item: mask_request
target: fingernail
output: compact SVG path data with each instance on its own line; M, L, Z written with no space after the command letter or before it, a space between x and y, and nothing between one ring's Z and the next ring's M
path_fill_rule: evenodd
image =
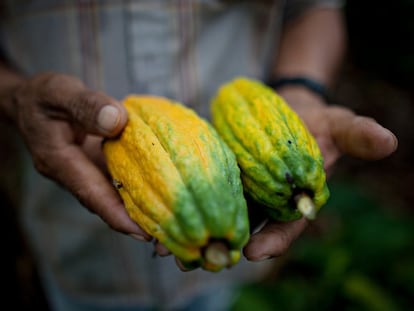
M391 133L394 145L394 148L395 150L398 146L398 140L395 134L391 132L389 133Z
M115 107L108 105L102 108L99 113L97 118L98 126L105 131L110 132L111 132L115 129L118 124L120 119L120 115L119 111Z
M148 241L141 235L132 233L128 235L135 239L139 241Z
M261 257L254 261L264 261L272 258L274 257L269 255L265 255Z

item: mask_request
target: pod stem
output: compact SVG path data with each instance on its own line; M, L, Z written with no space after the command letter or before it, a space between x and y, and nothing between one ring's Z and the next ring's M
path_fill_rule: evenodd
M212 242L206 247L204 256L206 261L211 264L218 267L225 267L229 265L230 265L231 261L229 254L229 250L226 244L222 242L218 241L213 241L215 242Z
M317 209L312 199L305 193L300 193L295 196L294 199L296 203L297 209L301 212L303 216L309 220L314 220L316 217Z

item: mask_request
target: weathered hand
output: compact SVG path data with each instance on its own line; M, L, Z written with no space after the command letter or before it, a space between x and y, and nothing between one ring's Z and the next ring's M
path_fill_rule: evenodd
M365 160L378 160L387 157L396 150L398 144L397 139L393 133L379 124L371 118L357 115L349 109L339 106L329 106L323 103L321 98L306 90L301 89L296 91L288 89L280 93L299 115L316 139L323 155L325 163L325 169L329 171L335 163L337 159L343 155L347 155Z
M130 234L139 239L151 239L148 235L129 218L120 198L96 161L103 158L99 148L102 137L111 137L120 133L126 123L127 113L119 102L102 93L89 90L77 79L69 76L53 73L45 73L37 75L21 84L12 94L14 106L11 110L11 118L19 130L32 156L35 167L42 174L56 181L77 197L80 202L92 212L97 214L112 228L123 233Z
M316 139L323 155L325 162L325 169L329 175L336 161L343 155L347 155L366 160L378 160L386 157L395 151L397 147L397 140L394 134L370 118L356 115L347 108L336 106L328 106L317 96L304 89L298 88L287 88L279 92L300 116ZM304 218L296 221L284 223L269 221L259 232L252 235L250 240L244 251L246 257L250 260L260 260L281 255L287 251L292 241L296 239L306 227L307 222Z

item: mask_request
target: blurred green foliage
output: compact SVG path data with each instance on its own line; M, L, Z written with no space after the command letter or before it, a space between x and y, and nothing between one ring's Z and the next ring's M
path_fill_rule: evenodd
M385 206L377 201L374 196L351 182L336 182L331 185L332 196L328 204L321 210L318 221L294 243L285 258L276 260L284 261L277 275L261 283L251 284L240 288L240 294L233 308L237 311L298 310L355 310L374 311L413 310L414 304L414 215L406 215L392 206Z

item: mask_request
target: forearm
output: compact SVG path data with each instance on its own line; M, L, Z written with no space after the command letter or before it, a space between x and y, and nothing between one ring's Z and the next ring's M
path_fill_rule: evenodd
M328 86L332 85L335 79L337 72L341 65L344 56L346 44L346 37L344 21L340 11L333 9L315 9L305 14L297 19L287 24L284 32L281 38L280 47L273 71L273 77L288 76L304 76L312 78Z
M19 87L24 80L24 77L12 69L0 60L0 121L9 121L13 119L14 112L13 96L14 90Z

